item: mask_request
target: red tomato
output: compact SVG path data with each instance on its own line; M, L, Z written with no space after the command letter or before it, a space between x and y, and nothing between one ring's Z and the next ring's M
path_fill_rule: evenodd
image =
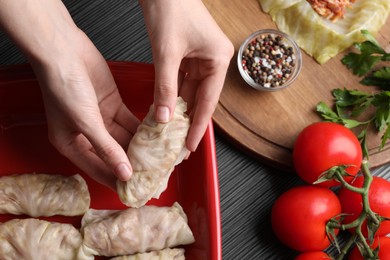
M355 165L345 169L349 174L356 175L360 169L362 158L362 152L360 144L354 133L349 129L340 124L329 122L318 122L310 125L303 129L295 141L293 152L293 161L296 172L304 181L311 184L316 181L323 172L334 166L343 165ZM340 185L340 183L333 181L328 181L317 185L328 187ZM347 182L353 178L346 178Z
M380 177L373 176L373 180L370 187L369 192L369 202L371 210L383 217L390 218L390 182ZM342 212L347 214L346 215L343 223L350 223L358 217L362 210L362 199L361 195L355 192L349 190L344 187L342 187L339 192L338 196L342 206ZM385 221L381 223L381 224L376 234L378 236L384 236L390 233L390 221ZM351 184L357 187L362 187L364 180L364 176L358 176ZM365 236L367 236L367 229L364 223L362 231Z
M390 258L390 237L377 237L374 241L372 246L370 247L373 248L377 248L379 244L379 254L378 252L379 259L384 260L389 260ZM362 257L358 247L355 246L349 255L348 260L364 260L364 258Z
M312 251L308 252L306 252L299 254L296 258L295 256L294 260L315 260L332 259L329 255L322 251Z
M300 252L313 251L322 251L330 245L330 241L327 237L325 229L327 221L332 218L341 213L341 205L336 194L327 188L309 185L305 185L293 188L282 194L275 202L272 208L271 218L272 226L275 234L282 243L295 250Z

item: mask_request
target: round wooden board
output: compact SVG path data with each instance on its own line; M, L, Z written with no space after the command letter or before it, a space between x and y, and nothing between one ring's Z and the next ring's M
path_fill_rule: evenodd
M299 132L307 125L322 120L315 110L317 103L323 101L330 105L334 104L331 90L337 88L360 89L366 92L375 91L373 87L362 86L359 82L360 78L353 75L340 61L345 52L340 54L323 65L319 65L315 60L303 52L303 65L301 73L296 81L289 88L275 92L261 92L253 89L242 80L237 67L237 51L240 45L249 34L260 29L277 27L269 15L263 12L258 0L235 1L217 0L203 0L206 6L222 29L234 44L236 52L228 69L225 85L213 118L217 131L221 132L234 142L265 163L281 169L292 170L292 162L291 155L294 142ZM376 133L373 129L368 135L368 144L370 156L369 160L372 167L380 166L390 161L390 147L389 143L382 150L378 149L380 142L381 133ZM376 37L382 46L387 46L390 38L390 18Z

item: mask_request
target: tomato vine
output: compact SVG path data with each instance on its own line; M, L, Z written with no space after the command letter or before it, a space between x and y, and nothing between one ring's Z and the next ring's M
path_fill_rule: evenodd
M361 195L362 199L362 210L359 216L352 222L346 224L342 224L343 216L344 213L329 220L327 224L327 232L332 243L338 248L339 254L334 258L337 260L342 260L347 255L349 251L354 245L358 246L361 253L365 259L378 259L378 248L372 249L370 246L374 240L375 234L382 221L387 220L387 218L382 217L372 210L370 206L369 193L373 178L369 168L369 164L367 160L362 160L362 172L364 179L362 187L356 187L347 182L344 177L346 175L343 172L346 166L340 166L340 171L332 169L334 173L332 177L338 180L342 184L344 188L357 193ZM350 237L342 248L338 245L337 238L331 234L333 229L342 230L347 230L354 229L354 233ZM362 232L363 225L367 222L368 234L366 238Z

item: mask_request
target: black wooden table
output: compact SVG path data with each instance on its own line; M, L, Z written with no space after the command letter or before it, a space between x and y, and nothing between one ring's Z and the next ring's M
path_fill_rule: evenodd
M279 243L272 233L270 218L271 207L276 198L286 190L301 183L297 177L263 164L257 159L250 156L234 147L230 141L223 138L215 128L216 145L219 176L221 209L222 217L222 243L223 259L230 260L241 259L245 260L256 259L293 259L296 253ZM151 49L141 10L136 0L64 0L64 1L77 25L88 35L107 60L116 61L130 61L152 63ZM24 57L7 36L0 32L0 66L27 62ZM373 170L374 175L390 178L390 164Z

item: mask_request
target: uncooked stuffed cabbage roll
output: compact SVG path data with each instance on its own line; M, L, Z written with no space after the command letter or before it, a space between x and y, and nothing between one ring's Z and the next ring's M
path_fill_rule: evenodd
M130 208L123 210L98 210L90 209L83 217L81 231L84 237L83 246L83 250L97 255L113 257L114 256L129 255L151 251L156 251L176 246L189 244L195 241L191 230L187 222L187 218L182 208L177 202L171 207L146 206L139 208Z
M0 178L0 214L8 213L18 215L26 214L33 217L58 215L73 216L82 215L88 210L90 203L90 196L86 182L80 175L67 176L46 174L20 174L16 175L4 176Z
M145 253L141 253L133 255L125 256L121 256L110 259L113 260L184 260L185 258L185 250L181 248L168 248L158 251L154 251Z
M319 15L313 9L310 3L306 0L293 0L289 1L281 0L259 0L263 11L269 14L280 30L293 37L297 43L305 52L313 57L318 63L322 64L334 57L339 53L349 47L355 42L360 42L365 40L361 33L362 29L368 30L375 35L385 23L390 13L390 0L359 0L354 3L352 7L348 9L343 19L335 21L331 21Z
M80 233L76 228L69 224L53 223L43 220L30 218L28 219L16 219L0 224L0 259L7 260L50 260L54 259L59 260L80 260L89 259L93 260L93 255L86 255L81 251L82 237Z
M187 106L183 99L179 96L176 106L173 117L167 124L157 123L154 119L154 108L152 104L146 117L138 128L129 145L127 153L133 169L133 174L130 180L126 182L117 180L117 191L121 201L128 206L135 207L140 207L146 204L152 198L159 198L160 194L166 189L169 178L174 169L175 165L179 164L185 157L188 153L185 143L190 123L189 117L185 113Z

